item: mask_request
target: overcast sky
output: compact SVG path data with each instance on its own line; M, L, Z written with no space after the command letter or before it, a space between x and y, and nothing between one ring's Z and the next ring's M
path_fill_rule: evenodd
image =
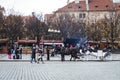
M0 5L6 7L4 8L8 10L9 9L13 9L18 12L24 15L30 15L32 11L33 12L40 13L42 12L44 14L48 13L52 13L52 12L57 10L57 9L62 7L66 5L67 4L67 0L0 0ZM70 0L70 2L74 1L75 0Z

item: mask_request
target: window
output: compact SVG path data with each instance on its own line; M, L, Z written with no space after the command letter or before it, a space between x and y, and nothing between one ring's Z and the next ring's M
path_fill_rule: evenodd
M120 4L119 7L120 9Z
M78 9L82 8L80 7L82 6L78 6Z
M72 9L72 6L68 6L68 9Z
M82 18L82 14L80 12L79 17L80 18Z
M108 8L110 6L107 5L104 7Z
M107 15L107 13L104 13L105 18Z
M96 3L95 5L96 9L98 6Z
M75 16L76 15L72 14L72 18L75 18Z
M110 12L110 16L113 16L114 14L114 12Z
M98 16L100 16L100 13L98 11Z
M93 19L95 17L94 13L92 13L91 16Z
M83 14L83 18L87 17L86 16L84 12Z
M79 10L82 6L80 4L76 4L76 6Z
M79 16L79 18L85 18L86 16L86 14L84 13L80 13Z

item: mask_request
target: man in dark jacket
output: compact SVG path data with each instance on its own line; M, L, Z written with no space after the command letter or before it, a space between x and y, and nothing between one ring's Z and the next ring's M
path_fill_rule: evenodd
M65 61L65 47L63 46L61 46L61 61Z
M34 43L32 47L32 48L31 61L30 60L31 64L34 58L34 62L36 62L36 57L35 59L36 51L36 47Z

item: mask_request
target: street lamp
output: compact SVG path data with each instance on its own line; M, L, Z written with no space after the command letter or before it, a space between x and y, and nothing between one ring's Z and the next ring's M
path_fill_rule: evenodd
M25 53L27 54L28 53L27 49L27 45L28 37L26 37L25 46Z
M50 29L49 27L48 32L59 33L60 33L60 30L52 29Z
M52 39L54 39L54 35L57 34L61 33L60 32L60 30L54 29L50 29L49 27L48 32L50 32L52 36Z

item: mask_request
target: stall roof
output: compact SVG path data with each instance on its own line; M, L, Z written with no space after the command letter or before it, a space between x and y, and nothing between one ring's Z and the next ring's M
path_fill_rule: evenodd
M0 43L4 43L8 41L8 39L0 39Z
M36 43L38 41L34 40L19 40L16 42L21 43Z

